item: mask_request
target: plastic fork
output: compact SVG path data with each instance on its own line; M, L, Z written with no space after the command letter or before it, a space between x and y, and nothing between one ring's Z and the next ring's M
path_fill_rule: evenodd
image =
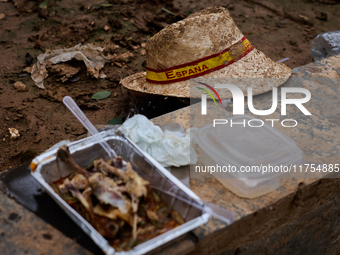
M91 135L95 135L99 134L98 130L97 130L84 113L70 96L66 96L63 98L63 102L65 105L82 124L91 134ZM100 144L105 150L111 159L117 157L117 156L116 152L112 149L106 141L101 139Z

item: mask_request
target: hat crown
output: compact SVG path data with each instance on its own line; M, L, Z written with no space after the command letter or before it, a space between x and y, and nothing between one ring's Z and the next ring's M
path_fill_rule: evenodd
M147 56L146 54L147 67L154 69L164 69L194 61L207 56L221 52L241 40L243 35L230 16L228 10L222 7L215 7L205 9L189 16L185 19L176 23L171 24L149 39L146 48Z

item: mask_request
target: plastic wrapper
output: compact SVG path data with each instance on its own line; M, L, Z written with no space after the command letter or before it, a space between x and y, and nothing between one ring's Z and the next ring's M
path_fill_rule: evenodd
M314 61L319 61L325 58L336 55L340 54L340 31L331 31L333 32L329 32L321 34L315 37L315 38L312 43L312 47L311 52Z
M177 166L175 167L196 163L197 159L196 153L190 145L190 130L187 130L183 135L183 130L167 129L163 132L162 128L155 125L143 115L135 115L135 116L127 120L118 130L128 137L134 142L143 150L149 154L165 167L172 166Z
M110 56L106 57L103 53L103 48L99 47L95 47L90 44L84 45L79 44L74 47L54 50L50 52L46 52L38 56L38 60L33 66L31 70L31 76L35 83L39 88L44 89L43 81L48 77L48 73L46 69L47 63L57 64L62 62L66 62L75 59L81 61L86 65L88 74L95 78L105 78L105 74L100 74L100 70L104 67L105 63L111 60Z

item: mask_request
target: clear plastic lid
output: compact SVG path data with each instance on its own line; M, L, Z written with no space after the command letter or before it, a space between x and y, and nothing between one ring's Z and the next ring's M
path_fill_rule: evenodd
M298 148L293 140L282 133L275 128L265 123L260 127L252 127L261 125L260 119L255 121L253 117L245 115L240 116L235 116L225 119L229 122L225 124L220 124L213 126L213 124L207 125L199 130L195 139L198 144L205 153L214 161L221 166L232 165L238 167L244 166L277 165L288 165L302 160L302 151ZM260 175L263 179L264 174L252 174L251 177L256 177ZM253 118L250 124L248 124Z

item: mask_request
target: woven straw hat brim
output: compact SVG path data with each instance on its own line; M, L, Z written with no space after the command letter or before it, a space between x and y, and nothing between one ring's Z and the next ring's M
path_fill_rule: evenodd
M252 87L253 95L261 94L269 91L283 84L291 75L291 69L284 64L275 62L268 58L260 51L254 49L244 57L236 62L219 70L201 76L198 78L253 78L251 84L243 82L237 85L243 92L246 95L248 87ZM190 80L188 80L166 84L157 84L146 82L146 72L141 72L129 76L121 80L122 85L128 89L144 93L168 96L190 98L200 98L202 93L197 89L190 89ZM227 89L219 89L217 91L222 99L232 98L231 92Z

